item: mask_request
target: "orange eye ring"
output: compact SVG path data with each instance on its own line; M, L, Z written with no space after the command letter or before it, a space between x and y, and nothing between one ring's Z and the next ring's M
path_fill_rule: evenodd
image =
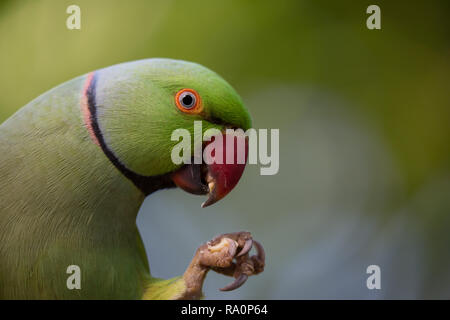
M191 89L182 89L176 93L175 98L175 102L178 109L185 113L193 114L197 114L202 111L202 107L201 100L199 94L195 90Z

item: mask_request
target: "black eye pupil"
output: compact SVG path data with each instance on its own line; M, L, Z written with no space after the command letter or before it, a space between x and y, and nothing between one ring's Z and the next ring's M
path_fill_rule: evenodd
M187 95L183 97L182 101L185 106L191 106L193 102L193 97L191 95Z
M184 92L179 98L179 102L184 108L189 109L193 108L195 106L196 102L196 98L193 93L188 92Z

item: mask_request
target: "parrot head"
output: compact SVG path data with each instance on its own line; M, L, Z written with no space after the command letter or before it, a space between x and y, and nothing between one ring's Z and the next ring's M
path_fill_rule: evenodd
M198 64L184 61L167 59L148 59L116 65L95 72L87 92L89 103L95 105L93 131L98 132L97 136L98 142L113 163L146 194L162 188L179 187L190 193L209 195L203 206L211 205L222 198L232 190L242 175L245 165L241 163L221 164L216 162L196 164L175 164L171 157L172 150L180 142L171 138L174 131L178 129L184 129L188 131L192 140L192 158L195 150L194 139L201 139L208 129L218 129L223 135L223 144L216 145L216 150L227 154L226 129L241 129L245 131L251 127L251 118L240 97L228 83L216 73ZM194 121L202 122L201 133L194 131ZM231 139L245 139L246 155L248 147L245 137L235 136ZM202 150L209 145L207 141L201 145ZM202 137L196 137L200 133Z

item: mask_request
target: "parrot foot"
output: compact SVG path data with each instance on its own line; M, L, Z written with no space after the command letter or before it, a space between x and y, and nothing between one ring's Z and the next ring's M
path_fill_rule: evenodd
M190 292L189 297L198 297L207 271L211 270L225 275L235 277L234 281L220 290L223 291L229 291L237 289L245 283L249 276L258 274L263 272L265 264L265 253L261 244L253 239L249 232L237 232L233 233L229 233L217 236L213 239L202 245L198 248L193 260L183 276ZM256 255L250 256L249 253L254 246L256 250Z

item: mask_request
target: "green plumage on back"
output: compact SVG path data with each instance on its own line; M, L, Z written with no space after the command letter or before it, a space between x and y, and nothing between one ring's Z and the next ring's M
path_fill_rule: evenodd
M53 89L26 105L0 126L0 298L15 299L92 299L176 298L185 288L181 278L162 282L151 277L146 255L136 225L136 215L146 195L139 187L121 168L139 176L159 178L145 180L146 184L159 182L158 188L173 186L161 177L180 167L170 162L170 151L175 142L170 140L171 131L177 128L193 129L193 120L203 120L205 129L213 127L221 129L228 123L245 129L250 126L250 118L238 96L226 82L212 71L193 63L163 59L150 59L110 67L72 80ZM185 87L195 88L202 97L204 111L197 115L182 114L174 105L173 94ZM81 268L81 290L69 290L66 285L67 277L66 268L75 264Z

